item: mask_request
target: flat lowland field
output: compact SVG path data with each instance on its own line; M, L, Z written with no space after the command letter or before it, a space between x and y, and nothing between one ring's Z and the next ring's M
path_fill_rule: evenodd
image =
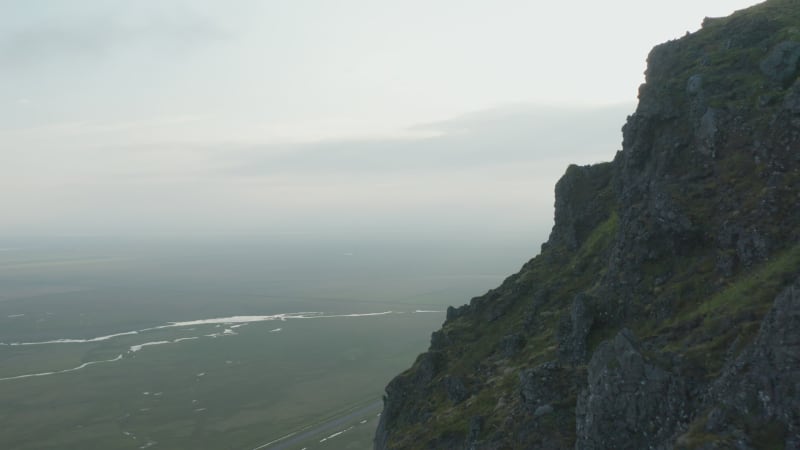
M159 449L234 449L369 448L380 409L380 400L386 383L426 349L431 332L442 323L447 305L464 303L502 281L502 274L513 272L531 252L517 243L480 247L458 243L335 242L309 239L277 240L100 240L82 239L4 242L0 249L0 448L17 449Z

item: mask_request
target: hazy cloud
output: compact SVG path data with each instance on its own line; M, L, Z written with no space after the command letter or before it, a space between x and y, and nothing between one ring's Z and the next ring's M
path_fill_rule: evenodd
M681 0L659 4L627 0L581 4L585 14L574 15L575 5L568 2L421 0L398 2L307 0L288 1L150 0L0 0L0 202L4 209L1 233L124 233L141 231L344 230L355 232L393 228L428 234L435 227L450 236L455 229L502 233L550 228L553 185L570 162L584 164L612 159L621 142L620 126L631 111L647 53L653 45L698 27L703 16L724 14L756 0ZM630 104L589 110L585 107L619 102ZM524 105L485 110L493 106L518 102ZM562 109L531 105L560 105Z
M409 130L418 133L424 130L429 136L386 139L326 141L313 143L253 148L237 154L243 159L233 163L233 173L248 176L266 176L281 173L369 173L438 171L527 162L545 162L566 158L585 163L611 159L617 149L621 147L621 126L635 105L622 104L607 107L586 109L552 108L524 105L494 109L465 115L451 120L416 126Z
M230 33L206 17L187 11L151 11L143 14L96 14L72 17L44 18L24 25L10 24L0 30L0 64L10 68L23 68L27 66L43 64L52 60L75 62L82 60L102 59L122 50L144 45L149 51L164 52L184 51L229 37Z
M409 233L533 233L543 238L552 223L553 185L570 163L587 164L611 159L621 144L620 128L633 104L593 109L556 109L522 105L469 114L451 120L411 127L409 137L356 140L329 140L305 144L187 143L149 143L133 146L125 136L146 133L153 123L74 124L58 135L77 139L68 145L33 146L29 139L45 132L26 131L28 151L7 155L1 170L5 188L0 195L10 218L2 228L6 232L68 230L72 232L130 232L164 230L224 231L291 230L360 233L399 229ZM179 119L163 118L155 121L173 123Z

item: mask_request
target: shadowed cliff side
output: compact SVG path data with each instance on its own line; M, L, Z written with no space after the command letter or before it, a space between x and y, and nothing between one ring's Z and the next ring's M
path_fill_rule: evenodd
M770 0L726 18L706 19L700 31L651 50L645 83L640 89L640 103L623 128L623 146L612 162L583 167L570 166L556 186L555 225L541 253L496 288L458 308L449 308L445 324L432 335L430 349L387 386L383 412L375 441L375 449L521 449L800 448L800 246L800 1Z

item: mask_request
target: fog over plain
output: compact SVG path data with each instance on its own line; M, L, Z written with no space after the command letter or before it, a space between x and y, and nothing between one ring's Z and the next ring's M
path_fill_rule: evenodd
M7 235L172 235L305 233L419 237L473 237L494 233L542 241L552 222L553 185L569 163L587 164L611 159L620 146L622 123L633 110L647 54L653 45L697 29L703 16L721 16L756 2L723 0L656 2L424 1L380 2L363 0L219 1L157 1L85 0L80 2L0 0L0 167L0 233Z

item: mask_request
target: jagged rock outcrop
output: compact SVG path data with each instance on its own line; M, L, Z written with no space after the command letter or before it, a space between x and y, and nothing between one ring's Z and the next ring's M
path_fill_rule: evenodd
M611 181L612 167L607 164L592 166L569 166L566 173L557 183L555 189L556 196L555 208L557 212L554 227L547 245L560 245L571 251L578 249L597 225L608 217L614 197L606 188Z
M704 20L701 31L655 47L649 56L645 83L640 89L638 106L623 128L622 148L610 163L569 167L555 189L556 207L553 231L540 253L495 289L458 308L449 308L443 328L432 335L430 350L389 384L374 448L564 449L721 449L800 448L800 135L800 4L795 0L770 0L726 18Z
M712 386L707 403L709 411L705 417L704 431L718 437L717 441L734 443L741 448L758 448L768 441L772 448L780 448L782 443L786 449L800 448L800 277L775 299L773 306L762 322L757 337L740 355L726 367L722 375ZM712 443L704 448L718 448Z
M624 329L611 340L601 343L592 357L588 370L588 385L580 395L576 406L577 428L577 438L576 447L589 450L602 449L630 449L667 448L664 443L689 420L689 398L685 382L682 378L659 367L643 355L636 339L630 330Z

